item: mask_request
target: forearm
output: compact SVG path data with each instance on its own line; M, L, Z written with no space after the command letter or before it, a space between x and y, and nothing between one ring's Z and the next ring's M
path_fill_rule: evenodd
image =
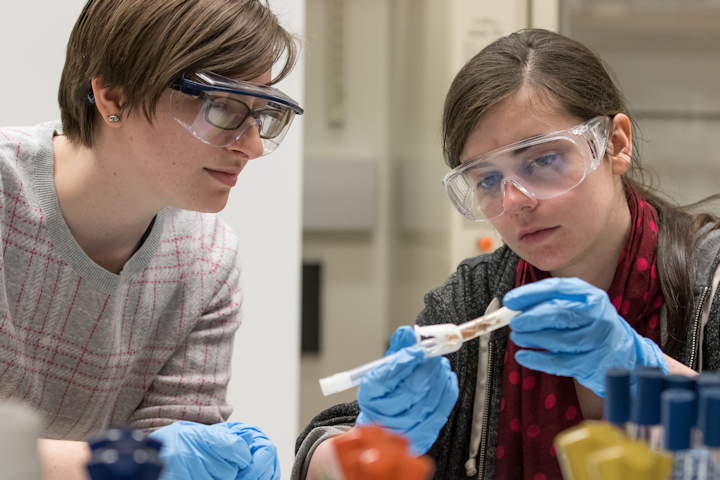
M309 465L306 480L320 480L328 477L335 469L335 462L331 439L328 439L319 444L313 453Z
M664 353L664 357L668 366L669 374L674 374L688 376L694 376L698 374L698 373L690 368Z
M86 471L85 466L90 456L89 448L87 442L60 440L38 439L38 451L43 468L45 480L86 480L89 478Z
M318 459L313 458L318 448L332 438L343 434L351 430L354 425L354 423L338 423L335 425L328 425L316 427L309 426L301 435L299 439L301 442L297 450L290 479L295 480L305 480L308 478L316 478L322 471L323 458L332 455L324 455L321 450ZM355 409L349 404L337 405L315 417L314 421L318 419L324 419L321 423L331 423L331 413L340 414L335 416L335 420L342 418L349 421L347 413L353 410L353 418ZM313 476L309 477L308 472L310 468L310 463L314 460L316 464L313 468Z

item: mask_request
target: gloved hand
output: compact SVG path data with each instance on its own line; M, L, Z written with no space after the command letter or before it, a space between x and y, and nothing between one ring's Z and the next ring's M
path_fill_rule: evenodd
M511 309L521 311L510 323L512 341L521 347L542 349L547 351L520 350L515 354L516 361L527 368L557 375L573 377L580 383L604 398L604 378L606 370L613 367L632 369L638 366L659 367L664 373L668 373L668 367L661 350L653 341L638 334L617 312L604 291L576 278L550 278L519 287L506 294L503 304Z
M211 425L206 425L185 421L179 421L150 433L151 437L164 443L159 455L165 464L161 480L217 480L221 479L250 480L273 480L280 479L279 463L275 446L263 432L256 427L238 422L228 422Z
M417 342L412 327L399 327L391 338L391 344L385 356L401 351L393 360L375 368L362 379L357 397L361 412L357 419L357 425L376 424L403 435L409 440L411 451L418 456L429 450L445 423L458 397L457 377L450 367L449 361L443 357L424 358L424 354L419 346L412 346Z

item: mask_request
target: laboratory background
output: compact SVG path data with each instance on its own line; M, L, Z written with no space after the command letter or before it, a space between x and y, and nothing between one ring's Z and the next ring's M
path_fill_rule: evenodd
M295 436L317 412L338 402L354 400L354 389L324 398L317 380L382 356L391 333L400 325L413 323L426 291L441 284L462 259L498 248L500 240L487 226L462 219L448 202L441 181L446 172L440 144L440 118L443 100L453 76L473 54L498 37L525 27L549 28L583 42L605 59L623 89L639 127L641 159L657 174L658 185L680 202L693 202L720 191L720 156L716 144L720 131L720 0L270 0L282 23L302 40L302 56L294 72L279 85L305 107L305 116L297 119L280 149L271 156L249 164L222 215L237 231L241 240L244 297L243 323L236 337L229 400L234 407L233 417L260 426L278 446L283 472L291 471ZM54 2L0 2L0 41L3 46L0 121L3 126L28 125L58 117L56 95L67 37L85 0Z
M423 294L442 283L462 259L496 248L499 240L485 224L468 222L453 210L440 182L446 172L440 144L441 106L452 77L473 54L495 39L525 26L552 29L583 42L604 58L623 89L639 127L641 160L657 174L657 185L684 204L720 191L720 154L713 144L720 134L720 1L622 0L446 1L428 0L365 1L311 0L307 2L305 86L307 111L304 127L303 262L308 281L320 280L320 326L318 339L306 339L301 362L300 424L304 426L321 408L353 398L353 391L324 399L316 380L382 355L390 334L400 325L411 323L422 307ZM313 290L313 284L306 282L306 290Z

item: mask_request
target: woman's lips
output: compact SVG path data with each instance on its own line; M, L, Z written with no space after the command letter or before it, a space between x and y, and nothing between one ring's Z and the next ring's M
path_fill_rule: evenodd
M560 226L555 226L553 227L545 228L525 233L520 236L520 241L528 243L536 243L540 242L544 240L555 232Z
M236 185L238 174L229 173L210 169L205 169L209 174L222 183L227 186L232 187Z

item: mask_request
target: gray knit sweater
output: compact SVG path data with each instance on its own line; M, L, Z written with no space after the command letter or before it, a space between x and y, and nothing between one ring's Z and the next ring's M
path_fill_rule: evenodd
M155 428L183 419L212 424L227 419L231 410L225 400L233 335L239 324L240 296L236 237L217 216L167 209L159 213L144 243L126 264L120 274L113 274L93 262L77 244L64 220L54 189L52 137L58 124L44 124L32 128L0 128L0 232L3 252L0 267L0 397L26 401L45 416L44 437L77 440L111 425L125 424L140 428Z
M448 356L459 383L459 399L440 435L429 452L436 464L435 479L493 478L495 451L497 440L497 425L502 388L501 383L504 354L509 331L507 327L493 333L485 346L477 339L467 343L459 351ZM483 314L493 299L501 299L514 285L518 257L506 246L492 253L464 261L444 285L425 295L425 308L417 319L417 324L462 323ZM713 291L713 279L716 286L720 247L720 231L714 231L701 242L697 254L694 312L684 345L675 351L666 352L684 364L700 370L720 370L720 295ZM359 412L357 402L335 405L315 417L297 439L293 479L304 479L310 457L320 442L349 428ZM474 421L478 419L484 420L477 458L469 453ZM485 371L484 382L485 401L477 403L475 398L478 374ZM668 327L663 314L662 329L665 338ZM474 412L475 405L483 405L482 411Z

